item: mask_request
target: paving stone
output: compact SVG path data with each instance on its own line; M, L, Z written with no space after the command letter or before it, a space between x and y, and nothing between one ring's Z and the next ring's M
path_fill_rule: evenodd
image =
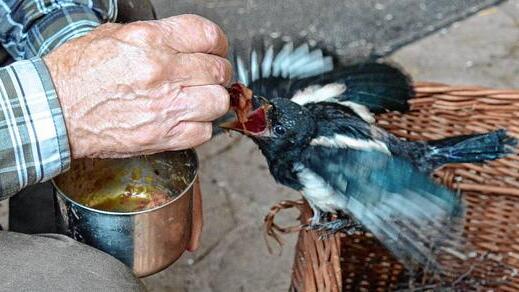
M477 85L498 88L519 88L519 1L509 1L500 6L485 10L466 20L455 24L439 32L407 46L395 52L390 58L401 65L417 80L444 82L450 84Z

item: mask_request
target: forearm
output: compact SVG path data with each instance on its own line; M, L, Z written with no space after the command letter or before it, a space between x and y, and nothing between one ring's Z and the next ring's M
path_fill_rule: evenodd
M26 59L36 56L42 56L67 41L84 35L102 23L115 20L117 9L116 0L68 1L59 0L55 1L16 0L12 1L0 0L0 42L16 60Z
M16 62L6 67L0 69L0 199L5 198L14 194L26 186L47 180L68 169L70 164L70 153L65 124L58 99L48 71L42 60L38 58Z

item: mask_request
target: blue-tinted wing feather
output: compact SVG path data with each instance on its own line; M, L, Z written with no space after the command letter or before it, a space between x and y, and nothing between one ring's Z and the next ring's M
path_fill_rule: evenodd
M362 151L321 147L311 147L304 152L304 165L322 178L335 190L348 198L347 210L342 210L351 215L378 238L397 258L409 268L427 264L439 268L438 255L440 250L453 249L459 250L463 240L461 234L464 213L462 203L453 192L435 183L425 174L419 172L407 161L375 151Z

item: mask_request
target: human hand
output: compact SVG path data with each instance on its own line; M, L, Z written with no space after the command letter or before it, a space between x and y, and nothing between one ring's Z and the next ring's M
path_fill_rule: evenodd
M55 85L63 111L73 158L89 157L116 158L194 147L210 139L212 128L211 121L226 113L229 106L229 96L224 86L229 84L232 74L232 67L225 58L228 47L226 36L217 25L201 17L193 15L182 15L156 21L146 21L127 24L104 24L85 36L66 43L50 53L44 59Z

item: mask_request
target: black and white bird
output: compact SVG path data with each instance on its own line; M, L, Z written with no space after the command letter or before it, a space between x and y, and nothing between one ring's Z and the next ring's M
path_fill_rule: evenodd
M290 42L277 51L272 46L262 50L253 50L247 58L236 57L238 80L252 89L254 109L247 113L247 121L231 121L222 126L237 131L248 136L256 143L267 160L270 172L277 182L301 192L313 210L310 227L335 231L352 227L348 218L325 222L325 214L346 214L373 234L406 266L413 269L420 265L435 266L439 251L450 248L445 242L454 245L455 232L460 232L464 214L463 203L454 192L434 182L430 176L432 170L449 163L478 163L498 159L514 152L517 141L502 130L487 133L453 137L440 140L417 142L405 141L389 133L375 124L375 114L391 111L404 112L409 109L408 101L414 94L410 79L396 67L379 63L371 63L343 66L319 49L312 50L307 43L295 48Z

